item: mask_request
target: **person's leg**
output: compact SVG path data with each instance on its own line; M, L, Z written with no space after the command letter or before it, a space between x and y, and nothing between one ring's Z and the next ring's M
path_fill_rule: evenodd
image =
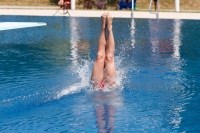
M157 11L158 5L158 4L157 0L154 0L155 10L156 11Z
M108 13L107 14L107 23L108 35L106 47L106 52L105 65L106 71L105 76L106 76L105 78L107 79L106 82L109 82L107 83L113 85L114 84L113 79L114 78L116 77L116 70L114 61L114 57L115 45L113 33L112 28L112 20L113 20L112 16Z
M102 27L99 39L98 46L98 50L96 59L94 63L94 66L92 72L91 78L94 83L95 86L100 84L103 80L104 67L105 53L106 41L105 34L106 30L105 32L106 28L105 30L106 26L106 13L104 13L104 15L103 13L101 17L102 19Z
M157 2L156 1L157 6L157 10L159 13L160 9L160 4L158 0L156 0Z

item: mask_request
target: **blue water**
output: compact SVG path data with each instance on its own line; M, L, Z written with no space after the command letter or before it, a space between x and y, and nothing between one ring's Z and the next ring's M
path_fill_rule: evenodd
M200 132L200 77L200 50L199 46L200 42L200 21L196 20L175 20L133 19L126 19L114 18L113 28L116 45L116 62L118 78L118 85L114 90L108 91L100 91L92 90L89 84L92 66L95 59L100 27L100 18L46 17L8 16L0 16L0 22L10 21L27 22L45 22L48 26L2 31L0 33L0 132L4 133L19 133L23 132L32 133L37 133L50 132L55 133L73 132L77 133L81 132L92 133L99 132L103 133L114 132L118 133L137 132L167 133L176 132L187 133L185 132L196 133Z

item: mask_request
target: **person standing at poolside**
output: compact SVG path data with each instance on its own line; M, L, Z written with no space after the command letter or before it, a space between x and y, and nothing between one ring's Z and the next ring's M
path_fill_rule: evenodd
M113 33L112 28L112 23L113 19L111 15L108 13L104 13L101 15L102 25L101 32L99 37L98 46L98 50L96 60L95 60L92 72L91 79L94 86L95 87L97 87L101 89L105 86L104 85L112 87L115 83L116 74L116 70L115 66L114 57L115 45ZM108 30L108 35L106 39L106 36L106 30Z
M118 10L122 10L127 9L127 5L126 0L120 0L118 4Z
M126 5L127 9L131 10L132 8L132 0L127 0L127 5L126 3L127 7Z

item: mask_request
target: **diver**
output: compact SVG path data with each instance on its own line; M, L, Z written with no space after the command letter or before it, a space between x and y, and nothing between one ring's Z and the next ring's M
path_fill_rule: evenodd
M98 45L98 50L95 62L94 63L93 69L92 71L91 80L94 87L102 89L104 88L104 86L112 87L115 85L116 81L116 69L114 60L115 44L112 28L113 16L112 18L111 14L107 13L104 12L101 16L102 26L99 38ZM106 29L108 32L107 37L106 34Z

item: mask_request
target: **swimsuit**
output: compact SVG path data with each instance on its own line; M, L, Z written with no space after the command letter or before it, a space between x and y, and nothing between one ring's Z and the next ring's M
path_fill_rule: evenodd
M105 85L103 81L101 81L100 84L100 88L104 88Z

